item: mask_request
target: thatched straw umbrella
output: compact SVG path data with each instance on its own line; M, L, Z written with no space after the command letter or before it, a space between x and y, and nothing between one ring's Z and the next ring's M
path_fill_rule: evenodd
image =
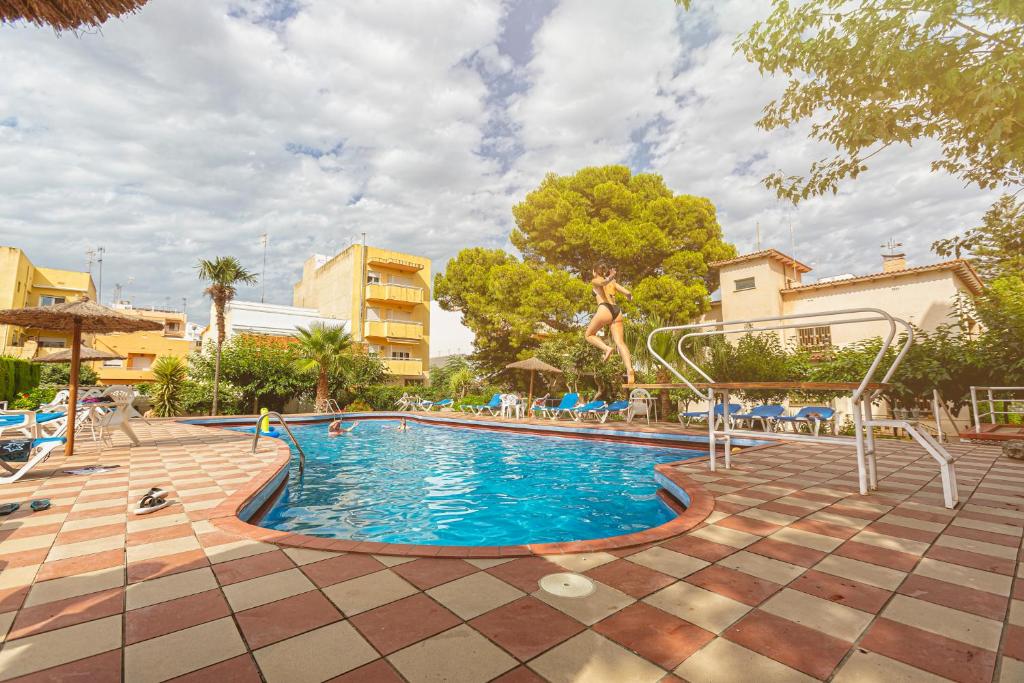
M561 370L534 357L514 362L505 367L509 369L520 369L530 371L529 397L527 405L529 410L532 406L533 396L534 376L536 372L550 372L562 374Z
M0 21L7 22L26 20L41 26L48 25L58 30L78 29L84 26L99 26L111 17L137 11L148 0L0 0Z
M94 349L88 347L82 346L79 353L79 360L86 362L108 360L120 360L125 357L113 353ZM73 349L66 349L45 356L33 359L33 362L40 363L69 363L72 361Z
M0 310L0 323L53 331L72 331L70 380L69 385L69 407L66 455L71 456L74 451L74 427L77 409L77 393L79 378L82 332L97 333L152 331L164 329L162 323L124 314L95 303L85 297L81 300L43 307Z

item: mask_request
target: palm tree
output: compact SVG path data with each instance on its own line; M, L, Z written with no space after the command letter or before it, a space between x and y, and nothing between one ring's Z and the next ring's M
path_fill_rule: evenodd
M648 372L654 371L656 383L669 383L675 379L669 372L655 357L648 346L648 336L654 330L667 325L658 316L653 315L627 322L625 333L626 342L631 351L635 366ZM680 358L677 347L678 335L665 333L654 337L652 344L655 353L678 369ZM662 390L659 394L659 412L664 416L668 416L669 406L669 392ZM688 373L683 369L683 375Z
M174 356L161 356L151 365L155 380L150 396L154 414L159 417L173 417L180 414L182 407L182 385L187 377L187 366L183 360Z
M300 371L305 372L316 371L318 376L316 395L316 406L323 406L329 397L329 379L330 375L343 368L348 357L347 353L352 345L352 337L339 326L331 326L321 322L315 322L307 328L297 328L298 338L295 350L298 357L297 366Z
M211 299L214 305L217 324L217 338L213 397L211 415L217 415L222 345L225 339L225 307L236 296L236 288L238 284L255 285L258 277L243 267L236 257L228 257L217 257L213 260L201 259L196 266L201 280L211 283L203 290Z

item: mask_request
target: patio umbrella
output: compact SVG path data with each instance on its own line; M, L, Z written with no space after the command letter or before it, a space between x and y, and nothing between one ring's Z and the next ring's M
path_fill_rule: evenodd
M99 26L109 18L135 11L147 2L147 0L0 0L0 20L7 22L26 20L41 26L48 25L58 30L76 29L86 25Z
M82 332L97 333L155 331L164 329L161 323L129 315L104 307L84 297L80 300L42 307L0 310L0 323L53 331L72 331L72 344L70 352L69 408L66 453L70 457L74 452L74 427L77 409L77 395L82 346L81 339Z
M506 366L507 369L520 369L530 371L529 397L527 407L532 408L534 377L536 372L547 372L562 373L561 370L534 357L522 360L511 363Z
M88 347L82 346L79 352L79 361L121 360L125 357L113 353L94 349ZM33 362L40 363L68 363L72 361L72 349L66 349L45 356L33 359Z

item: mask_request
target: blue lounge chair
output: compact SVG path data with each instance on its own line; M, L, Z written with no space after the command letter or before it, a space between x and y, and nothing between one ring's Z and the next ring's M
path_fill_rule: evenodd
M435 409L435 408L439 410L452 406L454 404L454 400L450 398L434 402L426 402L426 409L429 411Z
M48 423L66 416L64 412L12 411L0 414L0 436L11 433L24 437L30 437L38 434L38 426Z
M835 413L834 409L828 407L814 406L805 406L798 411L796 415L790 416L782 416L775 419L780 424L791 424L794 432L798 431L799 424L806 424L816 437L819 433L822 422L829 422L833 432L835 423L834 421Z
M756 421L760 421L763 431L770 431L774 430L775 420L785 413L785 406L774 404L763 405L757 406L747 413L738 413L731 416L735 422L741 422L748 419L752 425Z
M546 411L548 416L553 420L558 418L563 412L568 414L572 419L573 415L573 411L579 403L579 397L578 393L569 393L564 395L558 405Z
M679 420L684 426L688 426L691 420L707 420L708 415L708 411L692 411L679 414ZM717 402L714 408L714 413L716 417L715 425L717 426L722 419L724 412L723 404ZM729 411L730 421L742 408L742 404L729 403Z
M588 402L576 408L571 411L574 420L579 421L590 415L599 418L599 413L607 409L607 402L597 400Z
M496 411L500 410L502 401L502 395L499 393L495 393L488 404L471 406L471 410L477 415L482 415L484 411L488 411L492 416L496 414Z
M606 422L612 414L617 414L622 417L625 418L630 406L630 400L620 400L608 404L606 407L598 416L602 423Z

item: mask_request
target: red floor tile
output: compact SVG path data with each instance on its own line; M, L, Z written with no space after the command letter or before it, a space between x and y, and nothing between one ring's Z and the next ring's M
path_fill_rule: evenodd
M890 591L821 572L809 570L789 584L789 587L823 599L874 614L879 612L892 595Z
M1006 613L1008 598L983 591L911 573L898 589L899 593L937 604L982 616L1002 622Z
M460 624L462 620L425 594L417 594L387 605L356 615L349 620L377 650L385 656L412 644Z
M22 609L18 614L7 636L7 641L122 613L124 605L123 588L114 588L103 591Z
M329 680L327 683L404 683L404 680L386 660L380 659Z
M826 679L851 648L852 644L774 615L755 609L723 633L724 637L745 647L798 670L820 679Z
M493 683L544 683L544 679L530 669L525 666L520 666L490 681Z
M394 567L392 570L421 590L426 590L479 571L476 567L460 559L438 559L427 558L417 560Z
M686 577L685 581L719 594L752 606L756 606L773 594L781 589L781 585L738 571L719 565L711 565Z
M745 550L773 559L805 567L811 567L825 557L828 553L772 539L763 539L746 547Z
M378 571L384 569L384 565L372 557L361 554L348 554L323 560L300 567L301 571L318 587L322 588Z
M1015 560L1000 558L943 546L933 546L925 553L926 557L973 568L1009 576L1013 576L1016 566Z
M584 572L590 577L638 599L648 595L675 582L675 578L627 560L617 560Z
M220 584L227 585L294 568L294 564L283 551L273 551L213 565L213 570Z
M0 544L9 541L52 534L57 535L62 527L62 523L54 523L56 524L32 526L18 526L5 529L0 529Z
M1003 647L1003 654L1012 658L1024 661L1024 627L1019 626L1012 624L1007 624L1005 628Z
M117 649L87 658L78 660L59 666L8 680L7 683L48 683L80 681L88 683L94 682L113 682L121 680L121 650Z
M944 535L953 536L1000 545L1007 547L1018 548L1021 542L1020 537L952 525L943 532Z
M539 590L538 580L544 576L566 571L560 566L540 557L520 558L485 570L494 576L527 593L532 593Z
M714 634L647 604L638 602L596 624L593 630L619 643L628 649L663 668L671 670L703 646L715 638Z
M712 542L698 537L688 536L681 536L660 544L662 547L710 562L715 562L736 552L736 548Z
M13 553L0 555L0 568L9 569L34 565L41 565L45 560L50 551L47 547L42 549L23 551ZM2 546L3 541L0 541L0 550Z
M126 644L138 642L188 628L230 615L231 611L219 588L126 612L125 617L125 636Z
M191 536L194 534L192 525L185 523L161 528L132 532L127 535L126 542L129 547L179 538Z
M124 522L116 524L106 525L95 527L64 532L58 535L54 543L55 546L77 543L85 541L119 535L125 533L126 526Z
M584 625L529 595L478 617L469 622L471 626L522 661L530 659L584 630Z
M224 683L260 683L262 679L256 664L251 654L244 654L192 672L170 680L174 683L205 683L209 682Z
M846 516L869 520L877 519L886 513L880 512L864 509L850 505L845 505L838 503L827 507L822 511Z
M202 550L193 550L159 557L128 564L127 571L128 582L133 583L144 580L156 578L204 567L210 564L208 558Z
M734 515L720 520L715 524L725 527L737 530L762 536L767 536L782 528L778 525L769 523L764 521L737 515Z
M758 509L784 514L797 517L804 517L812 511L807 508L794 505L789 505L775 501L771 501L760 505L759 504Z
M947 678L965 683L991 680L996 662L996 655L986 650L880 617L868 629L859 644L862 649L877 653Z
M314 629L342 619L342 615L326 597L318 591L311 591L236 613L235 617L250 648L254 650L264 646Z
M877 533L920 542L931 543L938 537L938 533L899 525L881 522L876 522L865 527L865 531L869 531ZM902 515L904 511L900 510L898 514Z
M16 610L21 606L27 596L31 586L22 586L8 589L0 589L0 613Z
M919 560L919 556L850 540L838 547L833 554L874 564L906 572L913 570Z
M801 519L789 525L789 528L806 531L841 539L847 539L860 532L856 529L846 526L807 519Z

